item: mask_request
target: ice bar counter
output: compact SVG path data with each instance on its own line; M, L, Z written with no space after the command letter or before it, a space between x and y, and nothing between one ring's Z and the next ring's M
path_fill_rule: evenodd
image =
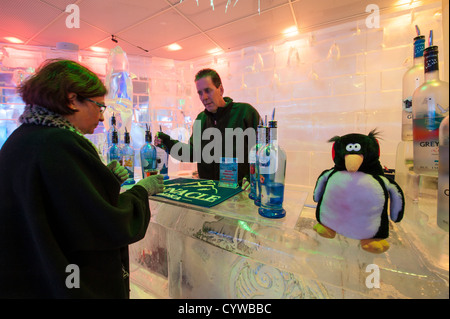
M320 298L449 298L449 234L436 225L436 199L429 196L414 201L405 195L406 205L404 219L398 224L390 223L390 249L382 254L372 254L361 249L359 240L350 239L338 234L333 240L321 237L312 229L316 223L312 189L287 186L285 190L284 207L287 215L281 219L268 219L258 215L258 210L246 192L242 192L211 208L202 207L153 196L149 199L152 216L145 238L130 246L131 298L138 298Z

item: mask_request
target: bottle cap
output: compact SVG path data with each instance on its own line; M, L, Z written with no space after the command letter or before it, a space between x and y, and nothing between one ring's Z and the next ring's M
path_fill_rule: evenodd
M438 46L430 46L424 49L424 55L430 54L433 53L438 53Z
M113 126L112 139L112 143L117 144L118 142L118 133L115 127L116 126Z
M427 73L439 70L439 69L438 46L429 46L431 47L427 47L424 51L425 65L424 64L425 69L425 73Z
M277 121L269 121L269 128L277 128Z
M152 141L152 137L151 132L149 129L148 124L146 124L145 139L146 142L150 142Z

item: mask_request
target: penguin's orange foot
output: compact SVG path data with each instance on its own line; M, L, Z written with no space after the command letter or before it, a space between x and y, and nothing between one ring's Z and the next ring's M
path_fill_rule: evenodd
M369 252L379 254L386 252L389 248L390 246L388 242L384 239L365 239L360 241L362 249L363 249Z
M329 228L322 224L318 223L313 228L320 236L331 239L335 237L336 233L335 231L330 228Z

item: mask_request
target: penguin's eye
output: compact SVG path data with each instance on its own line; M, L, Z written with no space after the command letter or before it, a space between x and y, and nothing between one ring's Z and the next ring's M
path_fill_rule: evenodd
M356 144L349 144L346 146L346 150L350 152L351 151L357 151L361 150L361 145L358 143L354 143Z

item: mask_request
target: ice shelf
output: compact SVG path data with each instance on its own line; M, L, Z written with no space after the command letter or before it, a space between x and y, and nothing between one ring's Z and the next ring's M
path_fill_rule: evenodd
M277 221L260 217L256 208L245 191L216 206L208 209L187 204L180 204L164 198L150 197L152 218L145 238L130 246L130 268L132 297L137 298L363 298L449 298L448 272L449 268L448 245L449 234L436 226L432 216L435 203L434 199L415 201L408 199L404 220L398 224L391 223L389 241L391 248L384 254L371 254L361 249L358 241L338 235L333 239L322 238L312 230L316 222L314 204L311 198L312 190L286 186L285 198L286 217Z

